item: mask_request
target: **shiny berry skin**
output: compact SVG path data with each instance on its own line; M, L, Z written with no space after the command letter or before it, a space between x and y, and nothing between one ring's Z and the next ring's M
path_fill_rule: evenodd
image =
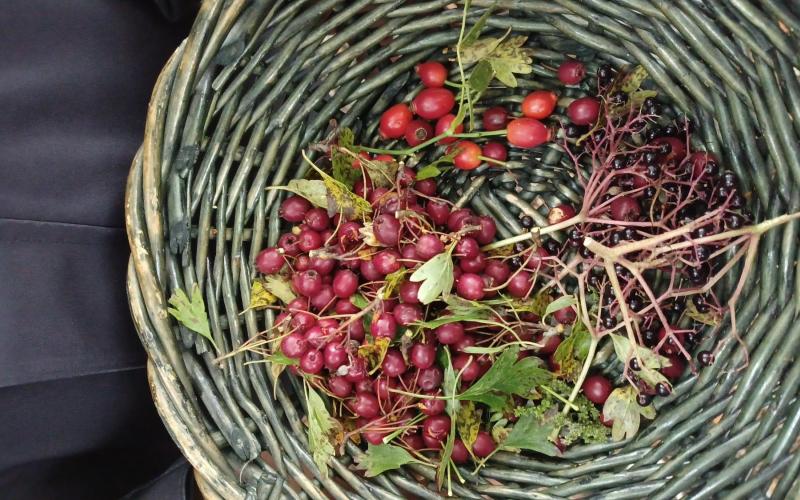
M418 451L424 449L424 441L422 437L419 433L406 433L400 438L403 443L408 447L414 450Z
M327 340L327 335L322 329L319 325L314 325L309 328L305 333L305 337L306 341L311 348L318 349L322 348L326 344Z
M424 369L432 367L436 360L436 346L432 343L415 343L411 348L409 358L411 364L420 369Z
M405 139L409 146L414 147L433 137L433 127L427 122L420 120L412 120L407 127L404 134Z
M582 386L583 392L587 399L596 404L603 405L613 390L613 386L610 380L602 375L594 374L587 376Z
M321 234L318 232L311 229L302 229L297 237L297 247L303 252L307 252L321 247L324 242Z
M480 458L484 458L490 455L496 449L496 444L490 435L484 431L479 431L472 448L476 457Z
M522 103L522 112L524 116L535 119L542 120L550 116L553 112L556 106L559 97L554 92L547 90L536 90L526 96Z
M680 162L686 157L686 146L685 139L679 139L675 137L658 137L649 144L667 149L669 150L665 155L664 161L667 162L675 161Z
M468 462L470 457L469 453L464 443L460 438L456 438L454 442L453 448L451 454L451 458L453 462L460 465L464 464Z
M277 248L271 247L263 250L258 254L255 260L255 266L258 271L263 274L273 274L279 272L285 264L285 259L283 253Z
M381 428L387 426L383 419L376 419L366 425L368 425L361 433L364 438L368 443L376 446L383 444L383 439L388 435L388 431L380 430Z
M382 373L388 377L397 377L403 374L407 368L405 361L401 353L398 349L393 348L388 350L381 365Z
M461 380L468 382L476 380L482 374L482 369L474 355L466 353L459 353L454 355L452 363L456 372L461 373Z
M345 299L350 297L355 293L358 288L359 282L358 276L353 272L347 269L337 271L334 277L333 284L332 284L335 295L340 298Z
M464 237L456 244L455 249L455 256L471 259L478 256L480 252L480 246L477 241L473 238L469 237Z
M531 273L525 271L521 271L510 278L506 289L509 294L516 298L522 298L527 296L530 292L533 286Z
M384 311L375 315L370 326L370 332L374 338L378 338L382 337L392 339L395 337L397 329L397 323L392 313Z
M367 200L374 186L371 180L368 175L366 178L362 178L357 180L353 188L353 193Z
M418 282L404 281L399 287L399 296L401 300L405 303L412 304L419 304L420 302L418 297L418 293L422 283Z
M399 221L391 214L381 214L373 221L373 231L378 241L387 246L396 246L399 241L400 235L400 230L401 226Z
M330 224L330 219L327 214L327 211L321 208L311 208L306 213L303 220L308 227L316 231L323 231L329 228Z
M351 405L351 409L357 416L370 419L377 416L380 410L380 406L377 397L373 394L366 392L358 392L356 395L354 400Z
M600 103L596 98L588 97L577 99L570 104L567 109L567 115L571 121L573 123L577 125L589 125L594 123L598 118L600 111Z
M414 113L420 117L427 120L436 120L449 113L453 108L455 104L455 97L452 91L444 88L425 88L413 99L411 107Z
M421 399L420 403L422 407L420 411L425 415L429 416L440 415L444 413L446 408L445 400L441 399L432 399L424 398L426 399Z
M413 115L410 108L405 103L400 103L392 106L385 111L380 118L379 133L382 138L387 139L396 139L404 136L408 124L413 120Z
M336 298L332 286L324 284L318 293L310 297L310 302L314 309L318 311L322 311L332 305Z
M656 389L656 393L661 397L668 397L671 393L672 392L670 388L667 384L663 383L658 383L655 388Z
M284 233L279 239L278 243L278 247L283 250L284 254L290 256L296 256L300 253L300 249L298 245L297 237L293 234L289 233Z
M291 329L301 333L312 327L316 322L315 318L311 313L301 311L296 313L292 315L292 319L290 321L290 325Z
M439 62L435 61L427 61L416 65L415 71L425 87L432 88L439 87L443 87L447 78L448 72L445 66Z
M445 345L456 344L465 337L464 329L461 323L455 322L453 323L448 323L440 326L435 329L434 332L440 343Z
M496 107L492 107L485 110L482 116L483 128L487 131L503 130L508 122L508 113L506 109L497 105Z
M420 305L403 303L394 307L392 313L395 318L398 325L403 326L407 326L423 320L423 312Z
M611 215L614 220L623 221L636 221L641 214L641 207L638 201L634 198L630 196L621 196L616 198L611 202L610 207Z
M562 204L554 207L549 210L548 215L548 223L552 225L565 221L575 216L576 212L574 208L569 205Z
M294 268L296 272L300 272L308 270L311 268L311 261L309 257L305 255L299 255L296 259L294 263Z
M435 196L437 189L437 185L435 179L423 179L415 182L413 188L424 195L429 196Z
M379 252L373 256L373 262L376 270L384 276L392 273L400 269L401 265L400 261L401 257L400 253L393 249L387 249Z
M494 219L488 216L480 216L478 220L480 228L476 233L473 233L473 237L482 245L486 245L494 241L497 231L497 227Z
M444 245L440 239L435 234L428 233L421 236L416 243L415 248L416 253L422 261L426 261L439 254L444 251Z
M308 349L308 344L303 334L295 332L288 335L281 340L281 352L289 358L300 358Z
M435 136L439 136L445 133L451 126L457 115L455 115L448 113L437 120L434 130ZM438 143L442 145L451 144L457 140L457 137L447 137L439 140ZM464 131L464 127L463 123L459 123L453 130L452 134L459 134Z
M569 306L558 310L553 313L553 316L555 320L562 324L572 324L575 320L577 316L574 307Z
M477 254L479 255L472 259L467 259L465 258L459 259L459 266L462 271L466 273L481 273L485 269L486 263L486 257L482 254Z
M652 395L647 394L643 393L639 393L637 396L636 401L637 399L637 404L644 407L648 406L652 403L653 397Z
M348 397L352 394L353 388L353 384L344 377L342 376L332 376L328 381L328 387L331 392L336 396L340 398L344 398Z
M423 421L422 430L423 434L423 438L428 438L432 441L440 444L444 442L451 429L451 421L449 416L445 415L437 415L429 417Z
M541 121L531 118L524 117L515 119L510 122L507 127L507 139L510 144L516 147L523 148L534 148L547 142L550 138L550 131Z
M580 83L585 76L586 72L585 66L581 62L574 60L570 60L568 59L561 63L557 71L558 78L564 85L576 85Z
M324 365L324 355L320 351L314 350L309 350L301 357L299 366L302 371L309 374L317 374L321 372Z
M314 270L308 270L299 273L295 273L292 277L292 285L294 290L298 293L307 297L309 297L320 292L323 286L322 277L319 273Z
M433 223L439 226L443 226L447 224L449 217L451 213L449 205L445 201L438 202L440 201L431 200L426 204L425 211L431 219Z
M511 270L508 264L500 260L490 259L487 263L484 272L495 280L496 283L503 283L507 280L511 273Z
M685 336L683 332L677 331L672 331L672 337L668 334L666 329L662 327L658 332L658 340L661 345L659 349L660 352L669 356L677 355L681 352L679 346L675 343L683 345L685 342Z
M383 275L377 271L374 264L372 260L367 260L365 261L361 261L359 267L359 271L361 275L365 280L370 281L377 281L383 278Z
M331 342L324 347L324 357L325 367L329 370L333 372L347 362L347 350L341 343Z
M697 355L698 362L703 366L710 366L714 361L714 355L709 351L705 350L703 351L699 351Z
M292 195L282 202L279 211L280 217L289 222L296 223L302 222L307 211L311 208L311 204L306 199L296 195Z
M419 370L417 381L420 388L426 391L431 391L440 387L443 379L443 374L442 369L437 366L433 366L429 368Z
M351 221L342 224L337 231L339 245L346 250L355 247L360 238L360 232L361 224Z
M483 145L482 151L482 156L495 160L498 162L505 162L508 156L508 152L506 148L502 143L495 141L491 141Z
M295 313L299 311L308 311L309 307L309 302L308 298L304 297L297 297L287 304L287 310L292 313Z
M685 370L686 366L685 360L682 355L678 355L674 356L669 356L670 366L660 368L660 371L662 374L671 380L675 380L679 379Z
M543 344L538 353L542 355L546 355L554 353L562 341L561 337L557 335L550 335L541 339L537 339L537 343L538 342Z
M369 380L367 366L365 359L360 357L356 357L352 359L347 372L344 376L347 381L354 383L364 380Z
M347 334L349 339L357 341L363 341L365 337L365 331L364 326L362 321L357 321L350 323L347 327Z
M453 163L456 168L463 170L472 170L478 167L482 161L480 158L482 152L480 146L471 141L462 141L455 145L457 153L453 159Z
M463 273L456 283L456 290L459 296L467 300L480 301L484 296L484 284L483 280L479 275L472 273Z
M451 212L447 220L447 226L449 230L454 232L460 230L463 225L463 220L473 215L470 209L458 209Z

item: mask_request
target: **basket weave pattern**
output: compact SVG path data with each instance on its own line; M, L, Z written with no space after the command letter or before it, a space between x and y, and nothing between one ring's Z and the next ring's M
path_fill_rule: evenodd
M330 478L320 475L307 450L300 385L284 374L276 386L269 368L248 352L215 365L211 345L167 316L167 299L176 288L188 290L197 283L203 293L215 341L224 354L266 329L272 316L247 310L255 254L278 238L277 192L263 189L305 175L298 152L329 134L330 120L352 128L363 143L374 137L379 114L392 103L406 100L418 89L412 67L457 42L461 9L448 6L450 0L407 1L397 0L206 0L191 33L167 63L156 84L148 114L144 142L133 163L127 188L126 219L132 254L127 277L132 316L149 357L149 378L155 403L172 436L202 478L205 495L223 498L436 498L443 494L432 485L432 470L412 467L367 480L350 466L361 450L349 443L345 455L332 462ZM467 498L556 498L576 496L667 499L684 492L690 498L798 498L800 389L800 322L795 321L800 293L797 262L798 223L794 222L770 233L761 243L756 268L740 303L737 319L743 342L726 342L713 366L685 377L670 398L660 400L659 416L631 442L571 447L561 459L501 453L476 475L454 486L454 495ZM485 102L515 105L528 90L555 85L554 69L566 54L574 54L592 70L606 62L618 67L641 64L676 113L690 113L700 126L701 147L712 152L737 173L757 220L800 209L800 84L796 69L800 47L800 2L773 0L502 0L489 20L487 31L526 34L534 51L534 70L515 93L488 94ZM517 216L521 209L543 223L547 206L581 199L561 149L554 145L542 148L519 179L474 180L465 173L448 176L444 196L467 196L473 209L496 217L501 238L521 232ZM469 16L473 23L494 1L473 1ZM706 335L705 349L726 335L727 325ZM530 208L534 197L545 202L540 213ZM519 193L510 188L515 180L526 188Z

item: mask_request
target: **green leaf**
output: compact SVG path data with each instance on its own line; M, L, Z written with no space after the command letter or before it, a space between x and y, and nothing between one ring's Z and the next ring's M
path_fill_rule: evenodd
M477 438L481 423L481 409L476 407L475 403L471 401L462 402L456 418L456 427L461 438L468 450L471 450L473 444Z
M353 167L354 158L348 151L358 155L361 149L354 144L355 139L353 131L349 128L345 127L340 130L337 144L331 147L332 174L335 179L349 187L352 188L356 181L361 178L361 169Z
M411 463L415 463L426 464L415 458L406 450L398 446L387 444L383 444L377 445L369 444L367 451L357 460L359 467L364 470L367 477L374 477L388 470L397 469L404 465Z
M358 347L358 356L367 360L368 364L371 368L371 373L377 370L381 365L389 348L390 340L384 336L376 339L372 342L368 342Z
M627 73L620 83L620 90L629 94L637 90L639 90L642 84L648 77L648 71L642 66L638 64L631 72Z
M556 456L560 455L558 448L548 439L555 426L551 425L542 425L542 423L534 414L528 414L520 417L505 440L500 444L504 447L514 449L522 449L534 451L550 456Z
M328 201L328 196L327 189L324 182L320 180L294 179L287 184L286 189L304 198L318 207L327 208Z
M502 40L500 39L487 37L477 40L466 47L463 47L461 52L463 64L468 65L478 62L488 57L500 44Z
M588 355L589 346L591 343L591 335L579 319L573 326L570 335L562 342L558 346L554 354L554 361L560 366L559 371L562 376L566 378L574 381L578 376L584 361Z
M705 313L700 313L692 300L687 300L685 310L688 317L697 322L711 326L716 326L720 324L722 318L718 310L711 308Z
M279 275L270 275L265 278L264 283L264 287L266 291L277 297L283 302L287 304L296 298L296 297L287 278Z
M491 63L485 60L482 60L476 65L472 71L468 79L468 85L473 91L479 94L484 92L488 87L494 75L493 67Z
M308 433L309 449L312 453L314 461L325 478L328 474L328 463L335 453L334 444L337 435L342 429L341 424L330 415L323 400L311 387L307 387L307 397Z
M545 309L542 319L543 319L553 313L564 308L576 305L578 303L576 298L571 295L565 295L549 303Z
M517 86L517 81L514 74L530 74L533 70L531 65L532 61L532 50L521 46L527 41L527 36L516 36L508 39L499 44L487 59L495 73L495 77L505 85L512 88Z
M452 245L449 250L441 253L432 258L415 271L410 277L410 281L415 282L423 282L418 292L418 297L421 303L425 304L429 304L444 295L449 294L452 288L454 279L453 270L453 264L451 256Z
M491 5L465 35L461 43L462 48L473 44L477 41L491 14L496 6L496 2Z
M276 352L266 357L269 363L279 365L286 366L299 365L299 359L290 358L281 352Z
M447 306L447 310L454 315L463 316L467 316L478 319L490 319L493 315L493 309L481 302L477 301L472 301L456 296L451 296L446 299Z
M628 359L634 356L634 352L636 352L640 361L641 368L637 375L652 387L662 383L671 388L670 380L657 370L671 365L668 358L659 355L646 347L636 344L632 347L628 337L610 333L617 358L626 363Z
M209 323L201 291L197 283L193 285L191 300L181 288L176 289L168 300L169 304L173 306L168 308L168 312L187 328L199 334L208 340L214 346L215 350L219 350L216 345L210 331Z
M422 180L432 178L439 176L443 172L434 164L430 164L417 171L416 176L416 180Z
M612 440L617 441L634 437L637 433L639 429L642 415L646 418L651 419L655 417L655 411L652 405L645 407L640 406L636 400L637 396L637 392L635 388L630 386L625 386L627 387L614 389L606 401L603 407L603 415L605 419L613 421L612 428Z
M400 269L386 276L385 279L386 283L383 288L384 289L383 294L384 299L388 299L397 287L403 282L408 270L402 266Z
M292 180L286 188L307 199L313 204L327 209L330 216L339 213L347 219L359 218L371 215L372 207L368 201L354 194L346 185L327 174L316 166L303 151L302 156L311 167L321 176L322 180ZM304 191L300 192L299 187L303 187Z
M456 398L456 394L458 386L458 382L457 375L452 365L449 351L446 346L439 354L439 359L441 366L445 366L443 380L443 391L446 398L446 410L449 415L454 418L457 414L461 403Z
M352 304L361 309L363 309L369 306L370 302L362 295L360 293L352 295L350 300Z
M549 370L541 367L541 362L538 358L530 357L517 361L520 346L515 345L505 350L494 362L489 370L468 389L457 397L462 400L479 401L489 405L492 410L500 410L505 402L504 398L495 395L494 392L524 396L529 394L531 390L549 381L551 377Z
M395 161L383 161L362 159L361 163L367 174L375 187L390 187L396 178L399 167L399 163Z

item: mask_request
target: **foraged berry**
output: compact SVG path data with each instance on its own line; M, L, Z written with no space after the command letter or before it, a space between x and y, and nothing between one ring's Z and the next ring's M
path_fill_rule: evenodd
M579 125L589 125L595 123L598 118L600 110L600 103L596 98L588 97L577 99L570 104L567 109L567 115L574 124Z
M603 405L613 390L613 385L609 379L602 375L596 374L587 376L582 386L583 392L587 399L588 399L594 403Z
M507 127L507 138L510 144L516 147L523 148L534 148L546 142L550 139L550 131L543 123L536 119L524 117L515 119L510 122Z
M652 395L647 394L643 393L639 393L636 398L637 402L639 405L644 407L648 406L652 403L653 397Z
M475 143L471 141L461 141L455 145L457 153L453 159L453 163L456 168L463 170L472 170L478 167L481 163L481 148Z
M658 383L655 388L658 395L658 396L663 397L668 397L671 393L672 392L670 388L667 384L662 383Z
M508 113L506 109L500 106L492 107L485 110L482 116L483 126L484 130L489 131L501 130L506 127L508 120Z
M405 139L409 146L414 147L433 137L433 129L429 123L421 120L413 120L409 122L404 134Z
M448 72L445 66L439 62L435 61L427 61L417 65L415 71L425 87L443 87L447 78Z
M413 112L423 119L430 120L437 120L451 111L455 104L455 97L452 91L444 88L425 88L413 99L411 108Z
M436 136L440 136L450 129L454 120L456 119L456 115L450 114L446 114L437 120L434 132ZM439 140L437 144L451 144L458 139L454 137L446 137ZM459 123L452 132L454 134L459 134L463 132L464 128L463 123Z
M255 266L258 271L263 274L273 274L279 272L285 264L285 259L283 253L277 248L271 247L263 250L258 254L255 260Z
M705 350L698 352L697 357L699 363L703 366L710 366L714 361L714 356L710 351Z
M379 129L380 136L385 139L396 139L404 136L409 123L413 120L413 115L409 107L405 103L400 103L392 106L383 113L380 120Z
M570 60L568 59L561 63L557 72L558 78L564 85L577 85L582 81L586 73L585 67L581 62L574 60Z
M522 103L522 112L524 116L535 119L542 120L550 116L553 112L556 106L559 97L554 92L547 90L536 90L526 96Z
M289 222L296 223L302 222L307 211L311 208L311 204L306 199L296 195L292 195L287 198L282 203L279 209L279 213L280 217Z

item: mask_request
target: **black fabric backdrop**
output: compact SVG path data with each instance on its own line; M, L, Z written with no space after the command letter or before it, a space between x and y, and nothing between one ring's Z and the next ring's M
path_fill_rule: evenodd
M144 370L144 355L131 324L126 303L124 281L128 252L123 225L123 191L130 162L141 140L149 92L162 65L189 30L193 1L161 0L160 4L142 0L5 0L0 11L0 491L4 499L105 499L119 497L164 472L180 456L152 406ZM181 498L177 489L156 498ZM186 470L174 484L182 488Z

